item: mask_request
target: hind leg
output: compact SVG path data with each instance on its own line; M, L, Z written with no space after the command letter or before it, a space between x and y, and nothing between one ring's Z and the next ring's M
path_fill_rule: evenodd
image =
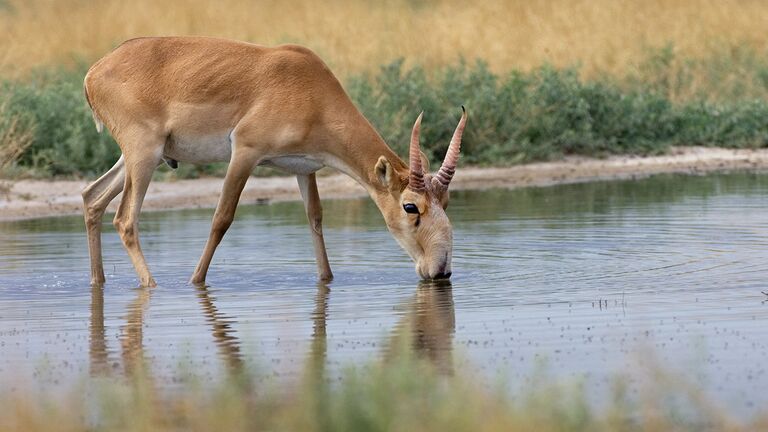
M103 215L109 203L123 190L125 175L124 157L122 155L112 168L101 177L89 185L82 191L84 216L87 234L91 268L91 285L102 285L105 281L103 269L101 240L102 220Z
M145 133L135 141L131 147L121 143L124 150L125 160L125 177L123 197L114 219L114 224L118 233L139 277L142 286L155 286L156 284L150 273L139 242L138 224L141 207L153 173L162 160L162 152L165 141L164 137L154 136Z
M319 279L325 281L333 280L333 276L328 259L322 229L322 208L316 182L316 177L314 173L307 175L297 175L300 192L303 199L309 223L312 233L312 237Z

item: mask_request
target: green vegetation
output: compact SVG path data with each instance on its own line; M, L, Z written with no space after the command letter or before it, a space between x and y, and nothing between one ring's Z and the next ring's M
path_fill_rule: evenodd
M426 111L421 145L433 162L441 160L463 103L468 108L470 119L463 145L463 164L502 165L557 159L565 155L656 154L665 152L671 146L697 145L748 148L768 146L768 100L750 97L768 92L768 61L751 51L728 56L739 63L727 65L717 59L676 61L671 47L653 53L635 72L620 79L607 76L596 79L583 79L576 68L565 69L543 66L530 72L513 71L495 75L483 62L459 64L431 72L419 67L406 69L401 60L382 67L377 74L353 76L346 84L353 100L399 154L405 155L410 129L418 111ZM5 165L5 175L62 176L95 176L107 170L119 156L119 149L108 134L97 135L82 92L83 66L75 70L50 70L37 73L25 80L0 80L0 158L0 168ZM185 166L179 175L221 174L221 165L198 168ZM728 66L740 69L740 80L721 80ZM711 86L703 86L700 76L707 76ZM707 88L706 94L694 89Z
M474 64L461 63L431 76L418 67L405 72L400 61L383 67L378 75L354 78L348 86L353 99L391 145L402 155L406 154L411 124L419 110L425 110L425 121L422 130L422 147L433 161L441 160L460 112L458 106L464 103L469 109L471 126L467 127L462 148L464 164L501 165L556 159L566 155L604 156L611 154L656 154L665 152L671 146L697 145L748 148L768 146L768 100L748 97L745 88L768 90L768 61L760 62L744 54L742 67L753 72L737 83L721 82L717 71L722 65L714 59L686 62L690 70L698 70L711 63L711 86L706 94L693 93L691 89L702 84L693 80L693 74L674 66L672 48L666 48L648 57L636 73L620 80L607 76L594 80L583 80L576 69L558 69L546 65L528 73L513 71L505 75L495 75L481 62Z
M83 71L52 70L35 74L24 82L5 81L0 84L0 100L5 101L7 118L15 119L17 124L31 133L33 138L31 144L16 160L16 170L31 170L34 175L49 176L76 175L85 176L97 175L109 168L119 157L120 151L116 144L108 134L98 134L94 126L90 111L85 101L82 86Z
M429 363L409 355L346 370L341 380L332 382L324 374L322 362L309 361L307 371L298 384L287 387L253 379L248 373L237 373L216 383L202 383L188 376L174 390L158 390L150 377L88 379L83 386L55 398L50 390L41 394L24 388L0 390L0 399L5 413L0 418L0 429L7 431L179 431L255 431L260 430L345 431L618 431L719 430L758 430L767 426L767 418L755 418L747 425L740 425L724 417L699 394L657 375L653 390L640 397L630 397L627 387L618 380L604 409L593 408L580 385L555 385L545 372L536 372L521 395L511 397L503 385L488 387L484 381L459 374L445 376Z

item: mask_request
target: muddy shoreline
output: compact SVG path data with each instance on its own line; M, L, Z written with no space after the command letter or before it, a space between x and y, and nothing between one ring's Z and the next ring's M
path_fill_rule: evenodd
M452 184L452 190L529 187L602 180L624 179L663 173L686 173L691 174L735 170L768 170L768 149L746 150L694 147L674 148L667 155L647 157L616 156L604 159L570 157L561 161L540 163L501 168L460 167ZM16 220L78 214L82 213L81 191L89 181L0 180L0 221ZM220 177L158 182L151 183L143 207L145 211L193 208L212 208L216 206L223 181ZM295 177L251 177L241 197L241 204L266 203L276 201L300 200ZM322 199L336 199L366 196L366 191L352 179L338 173L318 177L318 186ZM111 203L109 210L114 212L120 196Z

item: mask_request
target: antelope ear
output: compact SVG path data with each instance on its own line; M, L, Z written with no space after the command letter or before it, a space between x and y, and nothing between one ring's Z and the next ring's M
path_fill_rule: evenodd
M422 151L420 151L420 157L423 169L425 173L429 172L429 168L430 168L429 164L429 160L425 153Z
M375 166L375 172L379 181L383 186L392 191L400 190L400 182L401 180L385 156L380 156Z
M380 183L384 186L388 186L392 178L392 168L389 162L384 156L380 156L375 166L375 171L378 179Z

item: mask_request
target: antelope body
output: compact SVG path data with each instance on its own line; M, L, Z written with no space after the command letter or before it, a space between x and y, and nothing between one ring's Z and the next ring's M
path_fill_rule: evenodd
M154 170L164 161L173 167L177 162L200 163L230 161L206 246L192 277L194 283L203 283L215 249L232 221L241 192L256 165L271 165L296 175L310 224L320 279L332 279L322 233L322 212L314 173L323 166L335 167L364 186L382 213L391 233L416 263L417 273L426 280L451 276L452 228L444 210L448 201L447 189L455 169L466 113L462 117L440 171L434 177L424 172L418 141L420 115L412 131L409 167L393 152L354 105L327 66L310 50L292 44L272 48L221 39L194 37L137 38L124 43L92 66L84 79L85 94L99 130L105 125L121 148L122 156L108 172L83 190L84 212L91 259L91 282L96 285L104 282L101 248L101 219L109 202L123 190L123 197L114 218L115 226L143 285L155 285L140 247L138 235L139 211Z

